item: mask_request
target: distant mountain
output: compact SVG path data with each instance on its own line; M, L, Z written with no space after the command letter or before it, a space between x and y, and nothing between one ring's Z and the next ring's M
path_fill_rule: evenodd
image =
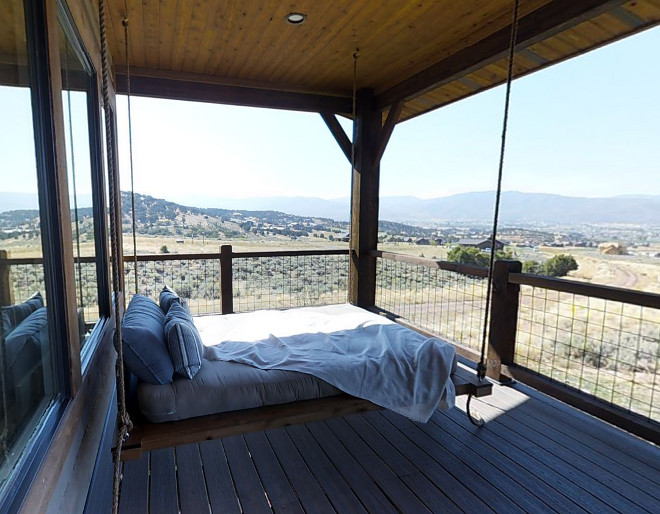
M501 198L500 221L509 223L536 222L569 224L574 223L627 223L660 225L660 196L595 198L575 197L537 193L525 193L511 191L503 193ZM446 220L450 221L467 220L481 221L493 219L495 193L491 192L474 192L427 200L394 198L381 198L380 216L385 218L406 221L433 221Z
M36 193L0 192L0 213L9 211L20 210L38 210L39 206L38 201L38 197ZM78 207L92 207L92 198L91 194L78 194Z
M506 223L519 223L523 222L573 224L578 223L627 223L660 225L660 195L625 195L606 198L573 197L551 194L508 191L502 194L500 220ZM379 218L400 222L423 224L444 221L465 221L486 222L491 220L493 215L495 192L472 192L431 199L421 199L410 196L381 197ZM240 209L271 209L301 216L318 216L344 221L350 218L350 198L326 200L318 198L298 197L251 198L243 199L214 199L207 196L201 203L192 199L189 203L208 206L215 205Z
M518 224L527 222L564 224L597 223L626 223L660 225L660 195L625 195L603 198L570 197L560 195L509 191L502 194L500 217L501 222ZM172 198L176 203L158 199L157 211L162 209L174 211L181 210L183 205L194 205L198 207L185 207L188 211L216 209L218 217L235 211L254 212L277 212L289 215L327 219L345 222L350 218L350 199L344 198L330 200L306 197L278 197L231 199L206 196L180 196ZM426 225L435 222L469 221L486 222L492 220L495 192L472 192L433 199L421 199L409 196L381 197L380 202L380 220ZM0 212L38 208L36 195L0 192ZM83 199L78 206L87 207L90 203ZM124 211L130 203L127 196L124 202ZM149 196L139 195L148 203Z

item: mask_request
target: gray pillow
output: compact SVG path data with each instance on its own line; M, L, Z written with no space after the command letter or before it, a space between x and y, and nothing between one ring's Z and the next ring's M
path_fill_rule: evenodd
M14 330L21 322L38 309L44 306L43 298L40 292L38 292L21 304L0 307L0 314L2 329L2 335L6 338L12 330Z
M172 303L165 318L165 332L170 356L176 373L187 378L192 379L199 370L201 366L203 351L203 345L198 331L194 324L190 315L183 306L177 303Z
M167 314L171 305L174 303L182 303L181 299L171 288L166 285L163 288L159 296L159 303L161 310L162 308L163 313Z
M124 356L124 362L130 371L136 375L142 381L151 384L163 384L172 383L174 370L165 339L164 326L164 315L158 304L149 298L142 295L136 294L131 301L124 315L122 322L122 336Z

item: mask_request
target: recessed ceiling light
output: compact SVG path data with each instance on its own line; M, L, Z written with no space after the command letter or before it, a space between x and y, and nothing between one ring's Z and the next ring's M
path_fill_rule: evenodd
M286 21L291 24L296 25L302 24L306 19L307 15L303 13L297 12L292 12L286 15Z

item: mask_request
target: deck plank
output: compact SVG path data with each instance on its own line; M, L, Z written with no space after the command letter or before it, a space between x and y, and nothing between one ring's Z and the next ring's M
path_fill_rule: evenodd
M508 394L510 390L520 392L521 396L529 398L529 405L547 414L556 419L561 419L561 424L572 427L579 432L589 433L592 437L605 445L610 451L615 451L622 455L625 462L632 465L643 463L648 471L652 470L656 478L660 472L660 447L654 446L639 438L630 435L617 427L601 421L575 408L522 384L515 384L513 388L505 388L499 394ZM630 460L631 455L636 457Z
M487 420L483 428L474 427L465 416L465 398L458 398L456 410L435 413L428 424L419 424L382 410L254 433L145 453L140 460L125 462L119 512L175 512L179 507L182 513L303 512L322 514L364 512L418 512L479 513L497 511L596 513L660 512L660 449L519 384L510 389L496 385L493 395L473 402Z
M368 513L363 506L344 478L334 466L304 425L285 428L303 458L307 466L316 477L337 512L343 512Z
M428 508L403 482L376 453L371 450L347 424L344 420L337 418L324 423L315 424L315 428L319 436L325 440L336 439L360 465L396 507L402 512L413 512L418 513L431 512Z
M448 470L457 480L464 484L469 484L470 489L482 499L486 499L488 506L497 512L503 512L524 514L524 510L511 499L502 493L499 484L490 482L469 466L464 463L429 436L420 428L420 424L411 421L399 415L389 412L385 412L385 417L398 429L429 456L444 468ZM498 475L488 477L492 479Z
M120 496L119 509L122 513L129 514L141 514L148 511L149 491L149 455L143 455L138 459L123 463L123 476L121 484L121 492Z
M266 435L286 474L288 479L295 490L305 511L312 513L325 514L332 514L336 512L333 508L318 482L305 463L302 457L283 427L267 431Z
M491 509L465 484L455 478L449 471L445 469L407 438L407 436L395 428L382 414L377 415L369 417L369 421L390 443L398 448L416 463L420 471L439 487L444 494L451 498L454 503L465 512L478 514Z
M529 397L518 390L513 388L503 388L498 396L503 402L508 402L509 408L514 404L518 404L521 411L527 413L534 419L544 423L549 426L563 438L568 437L578 442L577 446L595 457L599 454L604 456L617 465L623 467L622 477L630 477L632 483L638 483L639 477L652 482L656 485L655 489L660 490L660 470L652 465L660 462L660 449L630 436L620 429L594 419L567 405L561 404L561 408L549 405L542 401L523 401ZM562 423L556 423L559 415ZM517 388L524 387L517 384ZM629 457L635 455L634 460ZM647 463L647 456L651 457ZM534 391L536 395L542 394Z
M607 512L611 513L617 511L588 491L581 488L568 476L563 473L569 469L562 465L558 460L552 456L541 454L536 450L543 450L531 444L523 444L518 441L519 436L513 434L504 426L494 421L488 421L484 427L473 427L463 413L455 410L447 412L447 416L472 433L479 432L476 436L499 448L503 449L521 464L530 473L534 474L587 511L596 514Z
M524 425L517 423L508 412L499 416L493 421L492 425L507 429L511 437L515 439L517 445L550 465L573 483L605 503L611 508L620 512L635 512L641 508L622 495L617 489L625 484L616 479L616 485L607 485L608 478L604 472L601 477L595 467L573 452L553 443L542 435L529 429ZM484 410L494 409L489 404L484 403Z
M521 427L533 430L536 434L536 441L558 456L569 462L608 487L619 492L623 496L641 507L651 511L656 511L660 505L660 486L645 476L622 465L616 460L599 452L591 450L584 444L591 435L572 432L569 436L559 431L549 423L547 419L541 420L536 418L533 411L525 408L524 403L514 409L510 408L512 404L504 396L499 400L509 408L507 415ZM573 456L580 456L576 460Z
M208 494L212 512L231 514L240 514L241 510L239 504L223 446L220 440L206 441L199 444Z
M450 421L443 421L439 412L434 417L439 423L414 424L416 428L425 434L424 439L419 440L427 448L427 452L433 451L435 446L435 454L455 456L454 465L458 468L470 468L481 477L482 483L482 492L484 491L483 487L491 487L502 493L503 497L495 497L496 502L492 502L493 496L490 492L488 496L489 505L497 510L503 508L509 512L519 508L526 512L544 512L551 508L552 502L545 503L535 495L533 488L527 489L518 476L513 476L502 472L501 468L493 465L471 448L452 436L451 432L445 429L445 425L453 425ZM515 509L506 506L506 502L513 502Z
M271 505L272 510L277 513L304 513L303 509L294 492L264 432L258 432L244 435L246 443Z
M455 423L442 413L436 413L431 420L429 428L440 426L443 432L443 446L464 458L473 459L477 458L494 473L500 473L511 478L514 483L518 485L518 493L521 495L525 494L530 497L526 501L535 501L534 498L538 498L551 509L560 512L571 512L577 514L586 512L580 506L561 494L557 490L524 467L525 462L519 460L485 441L479 435L480 431L474 434ZM547 510L542 508L539 512Z
M361 464L353 457L333 434L323 426L323 422L308 423L307 428L333 464L344 477L369 512L381 512L394 514L398 512L375 482L363 468Z
M168 448L151 452L151 464L150 497L149 504L150 512L168 514L177 514L179 510L177 488L178 490L175 463L175 456L173 448Z
M378 453L385 462L401 479L406 485L432 512L455 513L463 512L423 474L418 469L414 463L408 459L394 446L367 422L364 416L350 416L344 419L360 436L373 451Z
M243 436L233 436L224 439L223 444L240 503L244 512L259 514L272 512L270 508L262 485L254 465L251 459Z
M199 449L198 444L191 444L177 447L176 448L177 475L179 486L179 492L181 512L188 513L188 512L201 514L210 512L210 507L207 494Z

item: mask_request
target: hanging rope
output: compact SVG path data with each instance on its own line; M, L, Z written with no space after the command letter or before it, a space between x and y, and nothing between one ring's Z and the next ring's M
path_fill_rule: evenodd
M352 92L352 114L353 126L351 146L351 180L353 180L353 175L355 171L356 137L356 123L355 125L357 104L356 98L357 94L357 66L359 54L359 48L356 48L352 56L353 58L353 69ZM354 287L355 275L351 272L349 275L349 291L353 291ZM351 250L354 247L353 242L353 238L357 236L351 230L350 237L351 241L350 246Z
M121 453L123 444L133 426L127 411L124 384L123 354L121 330L121 314L120 306L121 290L119 273L122 257L119 253L119 236L115 222L118 218L117 193L116 185L118 177L115 165L113 136L112 113L110 106L109 83L109 69L105 19L105 9L104 0L99 0L99 11L102 76L102 92L105 117L107 157L109 179L111 248L115 327L113 340L117 355L115 366L118 408L117 421L118 428L113 453L114 470L113 481L113 513L117 514L119 505L119 489L121 477Z
M132 234L133 244L134 285L135 294L138 294L138 271L136 241L136 227L135 204L134 181L133 149L132 140L132 127L131 104L131 79L130 70L129 47L129 33L128 29L129 21L126 17L121 21L124 28L125 57L127 88L127 106L128 114L129 146L130 173L131 191Z
M477 373L480 380L483 380L486 374L485 355L490 312L491 294L493 281L496 241L499 213L501 195L504 159L505 153L511 88L513 77L513 69L515 53L515 44L517 37L519 0L514 0L513 15L509 47L505 100L500 152L496 193L492 232L491 233L491 245L489 263L489 269L487 283L486 300L480 359L477 368Z

